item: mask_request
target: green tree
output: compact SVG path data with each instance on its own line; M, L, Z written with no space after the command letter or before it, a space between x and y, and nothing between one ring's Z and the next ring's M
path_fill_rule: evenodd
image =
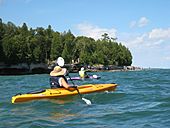
M107 33L104 33L102 36L102 40L105 41L109 41L110 39L110 38Z
M44 28L40 27L39 26L36 30L35 39L35 47L33 53L35 60L36 63L45 63L46 61L47 44L46 42Z
M4 57L4 55L2 43L4 43L2 41L5 31L4 30L4 26L2 22L2 19L0 17L0 62L4 62L5 55Z
M75 57L80 59L80 63L87 64L91 64L93 59L92 56L95 50L95 46L96 47L94 39L82 36L78 37L76 39L76 45L74 53Z
M51 45L51 49L50 58L51 60L55 60L60 56L62 55L63 49L63 45L60 33L56 32L52 34L54 35L53 36Z
M4 24L4 28L5 32L2 40L2 46L3 52L5 56L5 58L4 62L7 64L17 64L18 62L17 50L18 48L17 49L18 45L16 43L15 34L16 36L19 32L18 33L18 29L12 22L8 22L5 26Z
M117 38L109 37L107 33L103 34L101 39L96 41L92 38L82 36L75 37L69 29L68 32L64 31L63 33L55 32L53 31L51 26L49 24L47 29L40 27L35 28L37 29L31 29L33 28L28 29L26 22L20 27L16 27L11 21L6 24L2 22L2 19L0 19L0 62L4 62L9 65L11 64L26 63L30 65L32 63L49 63L49 59L51 61L56 60L60 55L64 58L66 63L70 63L74 60L80 60L81 64L89 65L98 64L108 65L127 66L132 64L132 56L130 50L120 43L116 42Z
M46 42L45 40L46 44L45 42L46 47L45 45L46 49L45 48L46 52L45 50L46 53L46 61L49 62L50 58L51 46L52 42L53 34L54 31L52 30L51 25L48 25L48 27L45 31L45 38Z
M74 36L71 32L70 29L67 33L63 34L63 38L64 48L62 53L62 57L64 58L66 63L72 63L73 57L74 59L73 54L75 46L75 40L74 42L75 37Z

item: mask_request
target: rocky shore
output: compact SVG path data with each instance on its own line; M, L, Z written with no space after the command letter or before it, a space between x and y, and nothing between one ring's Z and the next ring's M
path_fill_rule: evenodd
M23 64L11 65L0 64L0 75L18 75L35 74L49 74L52 69L53 71L54 64L49 66L48 65L43 63L37 64L33 64L27 65L29 64L21 63ZM107 71L127 71L142 70L142 68L133 66L118 66L110 65L106 66L102 65L95 65L93 66L84 66L88 72L92 72ZM69 72L78 72L83 65L79 64L65 64L65 66L63 66L69 70Z
M25 63L14 65L6 65L1 63L0 66L0 75L19 75L34 74L41 74L50 72L50 69L48 69L48 65L43 63L37 64L31 64L29 65Z

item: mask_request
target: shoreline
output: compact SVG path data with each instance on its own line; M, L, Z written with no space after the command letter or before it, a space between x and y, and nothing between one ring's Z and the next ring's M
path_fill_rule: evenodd
M36 65L32 66L31 69L27 67L23 67L20 65L8 67L0 67L0 76L19 75L25 75L42 74L49 74L52 70L54 66L52 68L51 66L49 67L46 65L42 64L38 64L38 66ZM86 71L89 72L109 72L132 71L138 71L143 70L143 68L132 66L115 66L112 65L108 66L92 66L86 67ZM78 72L82 66L78 66L71 64L67 64L63 67L66 68L67 68L67 70L71 73L78 73Z

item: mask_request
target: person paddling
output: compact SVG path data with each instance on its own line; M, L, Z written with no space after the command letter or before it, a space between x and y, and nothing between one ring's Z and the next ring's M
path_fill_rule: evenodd
M81 78L89 78L89 77L84 69L84 68L83 66L79 72L80 79Z
M73 88L77 88L77 86L73 86L69 85L67 80L65 76L67 73L67 69L66 68L62 68L59 66L55 66L53 70L53 71L50 72L50 82L51 88L63 88L63 87L69 90Z

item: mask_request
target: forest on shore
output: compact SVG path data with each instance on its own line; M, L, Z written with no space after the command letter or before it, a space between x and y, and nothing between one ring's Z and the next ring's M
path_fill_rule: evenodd
M20 26L16 26L15 24L11 22L3 23L2 19L0 19L0 62L7 65L11 65L16 64L25 63L29 65L32 63L42 63L49 64L60 56L61 56L65 59L65 63L70 64L74 62L77 62L81 64L88 65L102 64L103 65L127 66L129 66L132 64L132 56L130 50L119 42L117 42L116 38L109 37L107 33L103 33L101 39L95 40L91 38L83 36L76 36L72 34L70 30L61 33L61 32L54 31L50 25L46 28L40 27L34 28L28 27L26 23Z

